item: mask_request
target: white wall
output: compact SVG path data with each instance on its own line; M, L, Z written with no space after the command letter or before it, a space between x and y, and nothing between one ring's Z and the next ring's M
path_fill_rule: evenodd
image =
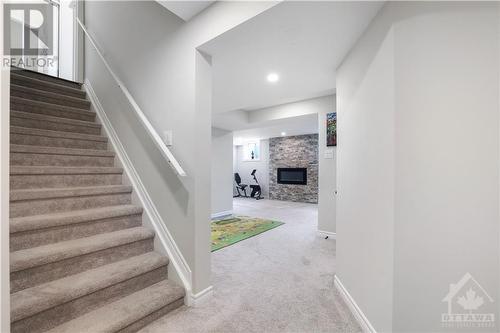
M75 24L74 20L75 16L75 11L76 2L64 0L60 2L59 12L60 11L59 54L59 77L70 80L73 80L74 70L74 30Z
M318 115L318 125L319 133L318 140L319 144L318 155L319 168L318 191L318 230L327 233L336 233L336 198L335 194L336 186L336 158L337 156L336 147L326 147L326 114L332 112L336 112L335 96L328 96L322 99L323 103L319 105L315 109ZM332 153L331 157L325 153Z
M238 172L241 178L243 183L249 185L256 183L251 175L252 169L257 169L256 177L261 187L263 197L268 198L269 192L269 140L265 139L260 141L261 156L259 161L245 161L244 159L243 146L236 146L236 160L234 173ZM250 195L251 191L249 187L246 194Z
M338 156L337 248L338 277L377 331L414 332L442 331L441 314L447 312L447 305L442 301L451 283L455 283L468 271L490 293L497 303L484 305L479 312L495 312L498 319L499 281L499 68L499 12L497 3L439 3L427 2L399 3L387 4L337 71L337 97L339 141ZM465 328L460 331L479 331Z
M212 167L211 212L212 216L217 215L224 214L228 212L232 212L233 207L233 203L232 199L233 195L233 136L232 132L219 129L212 127Z
M337 152L338 165L337 176L338 185L336 229L337 233L337 275L378 332L388 332L392 330L394 206L394 109L393 36L391 31L384 31L384 35L380 38L377 24L373 25L337 71L337 137L338 141ZM370 44L373 39L376 43Z
M210 217L210 169L206 161L210 159L211 145L210 129L211 125L210 98L203 90L210 87L206 79L209 60L204 58L196 51L196 47L254 16L274 5L274 2L218 2L186 23L154 1L88 1L85 5L85 23L103 50L110 63L159 133L169 129L173 130L173 152L187 172L189 178L181 180L171 171L134 118L125 112L129 106L122 101L123 97L110 80L98 57L92 53L90 45L86 45L86 58L85 75L93 84L106 112L115 112L112 122L141 178L193 272L193 289L195 293L202 291L210 285L210 245L208 221ZM200 74L205 77L197 78Z
M433 319L434 313L442 313L444 303L438 302L443 291L449 283L456 282L467 272L471 273L498 303L499 219L499 75L499 56L498 3L472 5L466 3L450 5L413 5L406 9L415 14L399 22L395 39L396 66L397 70L396 85L396 156L395 229L395 257L394 330L408 331L412 328L435 330L439 327ZM424 232L425 246L415 235ZM411 313L415 306L422 307L417 316ZM480 308L481 312L492 308L489 304ZM415 279L414 271L420 272L419 279ZM436 301L429 301L429 297L435 297Z

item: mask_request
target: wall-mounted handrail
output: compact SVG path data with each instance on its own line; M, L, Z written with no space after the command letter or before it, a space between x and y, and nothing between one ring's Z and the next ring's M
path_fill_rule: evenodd
M128 100L142 124L165 159L179 176L183 177L187 176L180 164L166 145L140 108L139 106L128 90L120 79L112 69L93 38L89 33L84 25L78 17L76 19L78 23L101 59L109 72Z

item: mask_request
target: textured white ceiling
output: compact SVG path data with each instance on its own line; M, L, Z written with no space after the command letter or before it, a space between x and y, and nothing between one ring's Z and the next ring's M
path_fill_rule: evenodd
M306 2L283 2L201 46L202 50L212 55L213 69L213 106L214 114L236 110L251 110L334 93L335 85L335 69L382 6L382 2ZM279 82L271 84L266 81L266 75L271 72L276 72L281 76Z

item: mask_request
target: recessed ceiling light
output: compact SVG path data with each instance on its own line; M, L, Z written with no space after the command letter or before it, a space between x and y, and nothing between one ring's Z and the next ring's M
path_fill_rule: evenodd
M286 132L281 132L281 136L286 136Z
M276 73L269 73L267 76L268 83L269 82L274 83L278 81L279 81L279 75Z

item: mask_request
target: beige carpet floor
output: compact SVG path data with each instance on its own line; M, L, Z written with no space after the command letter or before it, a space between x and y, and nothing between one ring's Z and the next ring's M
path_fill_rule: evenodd
M212 298L197 308L182 307L144 328L140 333L223 332L233 333L243 332L360 332L360 328L335 289L333 281L335 270L335 239L326 240L317 234L317 205L265 200L258 201L238 198L234 202L234 213L284 221L284 225L220 250L212 253L212 261L214 294Z

